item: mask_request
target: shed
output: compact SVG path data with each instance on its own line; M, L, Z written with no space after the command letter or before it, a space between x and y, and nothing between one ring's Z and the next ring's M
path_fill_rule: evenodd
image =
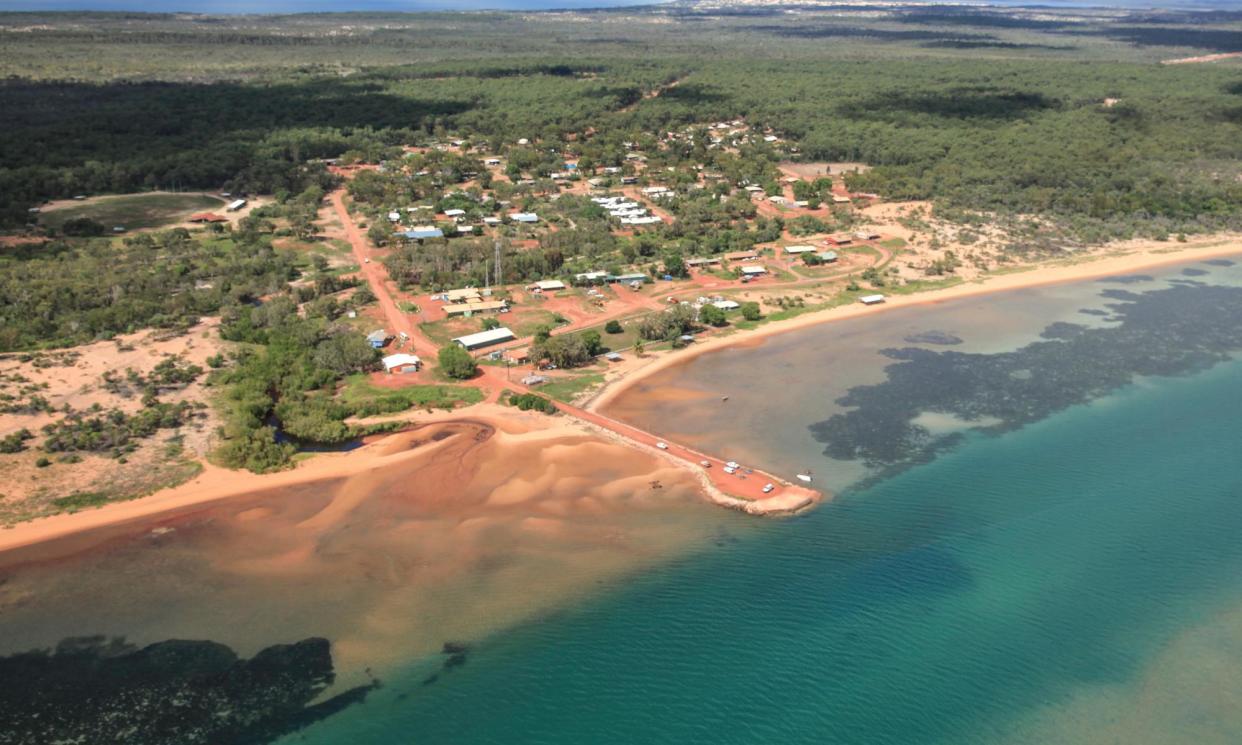
M872 295L863 296L858 299L865 305L873 305L885 302L885 296L881 294L874 294Z
M399 353L383 357L382 362L386 372L390 373L398 373L417 372L421 365L421 359L416 355L405 353Z
M510 213L509 218L514 222L529 224L537 223L539 219L536 213Z
M230 212L239 210L246 206L248 200L242 199L236 199L228 204L226 208Z
M534 283L534 287L542 291L554 291L567 289L565 285L561 280L542 280Z
M745 250L743 251L733 252L725 255L725 258L731 261L740 261L758 258L758 252L754 250Z
M506 327L500 327L495 329L480 332L456 338L452 340L469 351L514 340L516 336Z
M621 275L617 275L610 278L610 281L627 284L633 282L645 282L649 280L648 275L641 273L629 273Z
M467 213L462 209L446 209L443 214L448 217L456 217L463 216Z
M604 355L607 360L614 362L622 360L622 355L616 352L609 352Z
M443 231L438 228L416 228L411 230L405 231L402 234L405 238L413 240L421 240L444 237Z
M759 276L765 274L767 270L764 266L756 265L749 265L740 267L740 270L743 276Z
M196 223L214 223L227 222L228 218L209 212L201 212L190 215L189 222Z
M833 263L838 260L838 256L836 252L832 251L826 251L815 254L816 256L822 263Z
M790 246L785 246L784 251L788 254L794 255L814 252L817 250L814 246L804 245L794 245Z
M738 302L731 300L719 300L710 304L721 310L735 310L741 307Z
M536 374L531 374L523 377L520 382L526 386L536 386L547 382L548 378L544 376Z

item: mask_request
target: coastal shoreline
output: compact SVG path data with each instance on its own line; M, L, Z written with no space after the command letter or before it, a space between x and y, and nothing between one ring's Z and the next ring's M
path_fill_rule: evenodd
M825 323L894 310L1007 291L1142 271L1169 265L1242 255L1242 236L1229 235L1181 247L1160 243L1065 264L1036 266L1024 271L992 276L979 281L907 295L892 296L881 306L846 305L825 309L753 329L701 341L682 351L633 360L642 363L619 369L620 376L608 382L580 408L597 414L629 389L658 372L687 363L703 354L745 344L754 344L770 336ZM189 482L142 498L112 503L94 509L40 518L0 529L0 554L97 529L115 527L272 488L291 487L353 475L399 462L420 450L395 451L382 439L350 453L321 454L289 471L263 475L228 470L207 463L203 472ZM521 427L514 410L493 404L478 404L467 409L442 412L409 420L411 428L455 422L477 422L503 430L508 425ZM653 455L653 450L579 419L540 425L549 429L548 436L589 431ZM765 514L756 504L724 495L701 473L678 461L675 465L694 474L710 502L754 514ZM811 506L794 500L787 505L770 504L772 514L788 514ZM655 450L667 463L679 460Z
M607 407L639 383L659 373L688 363L705 354L747 344L756 344L769 337L822 324L896 310L1009 291L1094 279L1121 274L1128 274L1171 265L1242 255L1242 235L1218 236L1197 245L1190 243L1181 248L1164 243L1153 243L1121 253L1116 252L1056 265L1035 265L1029 269L1006 274L996 274L968 283L906 295L886 296L885 303L878 305L848 304L811 312L794 318L703 340L675 353L647 357L640 363L624 369L621 375L607 382L580 406L588 412L605 413Z

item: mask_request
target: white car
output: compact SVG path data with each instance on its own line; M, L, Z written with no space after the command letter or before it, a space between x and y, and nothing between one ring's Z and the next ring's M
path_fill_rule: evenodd
M733 468L728 466L725 466L724 470L723 468L724 473L732 475L732 474L736 473L736 469Z
M702 460L701 462L700 460L700 465L704 468L710 468L712 464L711 463L710 461L706 460Z
M740 468L739 464L733 461L729 461L725 464L727 468L736 469Z
M768 483L763 487L762 492L766 494L771 492L774 490L774 486L772 483Z
M656 447L662 450L668 450L668 445L665 443L661 441L656 443Z

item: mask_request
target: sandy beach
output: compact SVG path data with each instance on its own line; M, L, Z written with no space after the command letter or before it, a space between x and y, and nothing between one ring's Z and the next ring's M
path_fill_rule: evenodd
M1109 254L1082 257L1056 264L1040 265L1007 274L996 274L971 282L909 295L887 295L884 304L871 306L856 303L808 313L789 320L768 324L755 329L705 339L675 353L650 354L642 358L632 358L615 368L614 375L582 407L589 411L602 411L623 393L641 381L659 372L685 363L703 354L739 345L754 344L766 337L829 322L944 302L955 299L1116 275L1132 274L1168 265L1232 256L1242 254L1242 235L1217 236L1181 244L1148 242L1126 245Z

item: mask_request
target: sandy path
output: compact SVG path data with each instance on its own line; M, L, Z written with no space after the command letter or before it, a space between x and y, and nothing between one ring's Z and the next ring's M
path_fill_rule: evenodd
M709 338L675 354L652 357L649 361L633 360L626 374L604 385L584 407L587 411L601 411L625 391L647 377L706 353L769 336L822 323L1003 291L1130 273L1172 264L1242 254L1242 236L1233 235L1179 249L1164 243L1150 244L1123 254L1069 264L1037 267L1027 271L987 277L970 283L911 295L889 296L883 305L869 306L854 304L826 309L728 336Z

